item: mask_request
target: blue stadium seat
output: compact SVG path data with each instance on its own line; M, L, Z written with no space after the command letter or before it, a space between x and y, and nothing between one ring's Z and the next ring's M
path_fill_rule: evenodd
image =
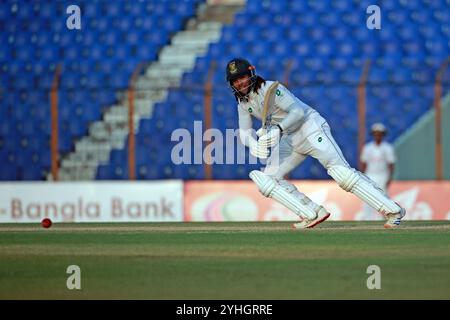
M4 166L0 166L0 180L7 181L13 181L17 180L18 176L17 175L17 170L14 166L10 167L7 167L5 164Z
M111 179L112 175L111 168L109 165L99 165L97 168L96 179L101 180L107 180Z
M306 1L291 1L293 2L289 2L288 12L292 12L295 14L305 14L308 12L309 8Z

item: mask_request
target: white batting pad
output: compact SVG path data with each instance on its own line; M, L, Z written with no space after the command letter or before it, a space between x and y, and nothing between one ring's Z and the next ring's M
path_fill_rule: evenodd
M314 219L317 217L317 213L309 207L303 204L294 194L290 193L284 188L281 186L271 177L258 170L253 170L249 175L258 187L260 191L264 196L272 198L283 205L287 208L303 218L310 219Z
M357 196L376 210L384 214L400 212L401 208L393 201L387 197L383 191L378 187L370 179L354 169L341 166L333 166L328 170L328 174L338 183L341 188L356 195Z

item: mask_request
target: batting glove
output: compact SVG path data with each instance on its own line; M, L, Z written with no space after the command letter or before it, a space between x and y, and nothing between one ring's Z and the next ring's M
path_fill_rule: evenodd
M280 140L281 132L279 128L277 127L273 127L264 135L260 137L258 141L258 145L264 148L267 148L275 146L279 141Z
M254 156L258 158L264 159L268 158L270 151L269 153L269 149L261 146L260 147L259 143L255 140L254 139L250 141L249 144L250 153Z
M256 131L256 135L259 137L264 136L266 133L267 135L267 129L263 128L261 128Z

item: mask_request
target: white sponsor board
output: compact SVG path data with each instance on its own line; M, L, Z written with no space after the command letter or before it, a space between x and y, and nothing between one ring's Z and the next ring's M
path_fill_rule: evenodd
M48 217L54 222L158 222L183 221L183 181L173 180L172 181L132 182L112 182L108 181L94 182L20 182L0 183L0 223L7 222L40 222L43 218Z

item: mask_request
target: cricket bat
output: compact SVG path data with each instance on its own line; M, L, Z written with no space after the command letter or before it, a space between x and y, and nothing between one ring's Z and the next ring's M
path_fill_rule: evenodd
M262 114L262 129L265 130L266 123L266 119L269 108L274 104L275 95L279 82L275 81L267 90L264 98Z

